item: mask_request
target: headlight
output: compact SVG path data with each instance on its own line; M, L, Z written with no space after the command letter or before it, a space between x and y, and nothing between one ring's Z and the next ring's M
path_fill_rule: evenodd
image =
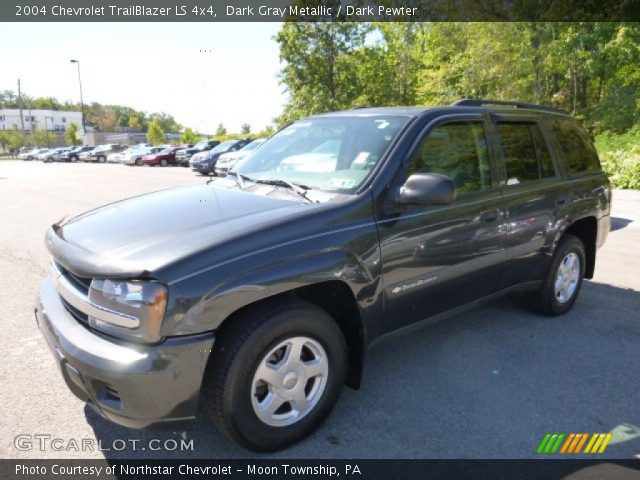
M105 313L99 317L89 315L89 323L93 328L118 337L151 343L161 340L160 330L167 302L167 288L160 283L139 281L125 281L94 279L91 283L89 290L89 301Z

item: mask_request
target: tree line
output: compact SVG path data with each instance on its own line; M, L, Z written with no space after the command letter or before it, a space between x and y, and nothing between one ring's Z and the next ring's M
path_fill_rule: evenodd
M286 22L276 36L283 65L279 78L290 96L277 123L283 125L303 116L328 111L364 106L420 105L449 104L461 98L481 98L539 103L560 107L581 118L594 133L607 132L623 133L640 122L640 29L637 23L578 22L568 23L350 23L302 23Z

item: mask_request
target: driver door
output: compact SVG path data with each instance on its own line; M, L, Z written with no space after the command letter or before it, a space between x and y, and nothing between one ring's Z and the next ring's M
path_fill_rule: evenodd
M504 266L506 246L505 219L502 196L496 187L495 167L490 150L486 123L481 115L461 115L450 117L426 128L421 140L401 173L403 182L413 173L440 173L452 178L456 186L457 197L450 205L397 207L397 211L378 221L381 249L382 275L384 287L385 318L390 319L384 327L386 331L394 330L489 295L495 291Z

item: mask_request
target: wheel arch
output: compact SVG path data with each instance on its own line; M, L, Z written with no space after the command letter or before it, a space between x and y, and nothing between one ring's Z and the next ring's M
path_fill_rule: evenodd
M574 221L563 231L563 235L570 234L575 236L581 240L585 248L585 272L584 277L588 279L593 278L595 268L597 232L598 230L597 219L593 216L589 216Z
M244 316L251 310L263 308L268 305L287 303L294 299L306 301L326 311L336 322L344 335L348 354L348 359L346 385L355 389L360 387L364 362L365 348L365 341L362 317L357 301L350 287L344 280L328 280L295 288L260 299L243 306L234 311L221 322L216 332L223 335L226 328L236 319Z

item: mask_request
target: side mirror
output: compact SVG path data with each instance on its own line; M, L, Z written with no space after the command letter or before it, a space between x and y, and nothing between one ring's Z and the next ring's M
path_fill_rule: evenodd
M453 181L450 177L436 173L417 173L410 176L400 188L397 196L396 203L402 205L419 205L423 206L434 205L446 205L452 203L455 199L456 194L455 185Z

